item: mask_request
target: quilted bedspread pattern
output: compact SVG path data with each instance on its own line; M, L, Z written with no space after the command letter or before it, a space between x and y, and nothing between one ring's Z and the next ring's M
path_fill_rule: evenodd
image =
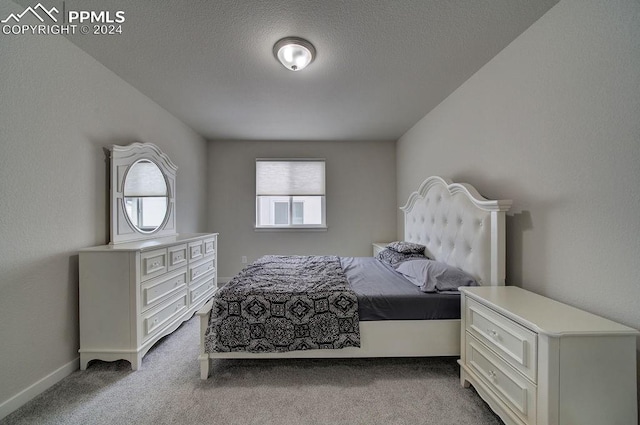
M278 352L314 349L335 349L360 346L358 301L346 278L338 257L334 256L281 256L269 255L259 259L244 269L214 295L209 325L205 335L205 351L209 353L216 352Z

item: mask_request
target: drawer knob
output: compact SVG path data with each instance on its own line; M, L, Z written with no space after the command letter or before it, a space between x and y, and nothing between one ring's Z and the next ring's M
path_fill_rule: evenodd
M495 329L487 329L488 334L493 338L496 339L498 338L499 334Z
M490 379L495 382L497 377L497 375L495 371L491 370L488 373Z

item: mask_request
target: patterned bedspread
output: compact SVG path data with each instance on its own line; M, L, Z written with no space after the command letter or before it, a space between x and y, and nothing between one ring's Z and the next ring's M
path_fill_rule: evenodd
M360 346L358 303L355 293L351 290L338 257L332 256L264 256L245 268L214 295L209 325L205 335L205 349L206 353L235 351L258 352L277 352L313 349L335 349Z

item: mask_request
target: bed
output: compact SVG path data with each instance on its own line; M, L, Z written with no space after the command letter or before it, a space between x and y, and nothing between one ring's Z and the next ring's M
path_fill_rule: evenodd
M462 270L475 278L479 285L504 285L505 269L505 214L511 206L510 200L488 200L483 197L469 184L455 183L445 178L433 176L426 179L401 208L404 214L404 241L422 244L428 257ZM207 352L205 341L213 304L212 299L197 313L200 319L200 359L201 379L209 378L211 359L240 358L318 358L456 356L460 354L460 315L451 318L428 320L419 319L379 320L374 316L359 322L359 346L344 344L344 348L334 349L309 349L279 352ZM350 263L360 261L346 257L339 259L345 269ZM366 264L366 261L379 261L371 258L358 265L362 268L371 270L373 263ZM426 314L424 319L429 319L430 314Z

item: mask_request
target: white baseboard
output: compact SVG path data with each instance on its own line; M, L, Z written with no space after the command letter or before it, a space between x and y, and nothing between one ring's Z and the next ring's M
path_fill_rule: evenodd
M78 357L49 374L7 400L0 403L0 420L7 416L32 399L75 371L79 369L79 357Z

